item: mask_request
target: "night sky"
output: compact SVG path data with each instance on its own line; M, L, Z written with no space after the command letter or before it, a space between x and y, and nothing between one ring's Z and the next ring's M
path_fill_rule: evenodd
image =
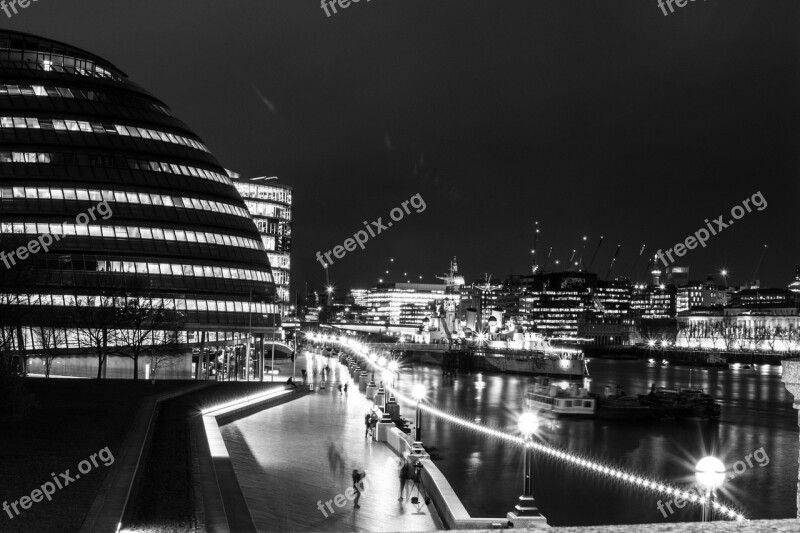
M492 0L362 0L328 18L316 0L157 1L40 0L9 20L0 12L5 27L64 41L105 57L170 106L203 139L223 165L247 177L275 175L295 189L293 283L296 291L323 288L324 273L314 253L329 250L364 227L419 192L427 210L411 214L333 264L329 272L339 294L352 287L366 288L377 281L434 280L455 254L468 281L487 271L497 278L530 272L534 219L540 223L539 253L564 264L585 235L589 238L583 261L588 264L600 234L606 238L592 269L605 275L617 244L623 245L614 273L627 272L645 242L649 254L675 245L718 216L761 190L768 208L752 212L675 263L690 266L693 280L728 267L730 285L751 280L765 243L769 245L758 275L764 285L785 287L800 264L798 229L798 74L800 3L790 0L715 0L691 2L665 17L655 0ZM641 278L648 258L639 260L635 277Z

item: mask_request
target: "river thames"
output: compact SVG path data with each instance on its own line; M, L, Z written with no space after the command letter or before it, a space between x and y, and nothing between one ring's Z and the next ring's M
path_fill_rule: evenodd
M652 385L670 387L701 387L723 405L719 422L680 421L645 423L565 419L543 422L538 433L541 440L642 475L688 488L694 486L694 466L699 458L714 453L731 471L733 464L762 448L761 460L726 482L718 494L724 500L742 510L747 518L794 518L798 461L798 436L797 413L792 406L792 398L780 380L781 367L761 366L756 369L719 370L684 367L658 367L643 361L590 360L591 390L601 394L606 384L621 384L628 395L647 393ZM537 455L535 460L533 491L541 511L552 526L695 521L701 520L699 507L674 508L674 514L657 510L658 496ZM436 464L446 476L472 516L503 516L512 509L522 489L522 449L478 434L427 415L422 422L424 445L435 448ZM453 412L479 423L514 431L525 389L533 382L531 376L498 374L461 374L456 378L444 378L439 367L418 365L403 370L398 386L405 394L416 381L427 385L429 402L443 410ZM413 421L413 406L402 406L402 415Z

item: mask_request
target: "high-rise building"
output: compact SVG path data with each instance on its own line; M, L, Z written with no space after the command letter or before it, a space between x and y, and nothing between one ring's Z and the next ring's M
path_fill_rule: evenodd
M276 177L260 177L249 179L243 179L236 173L228 171L234 185L242 197L258 229L267 253L277 291L277 302L284 317L288 312L291 306L290 280L292 233L292 187L278 183Z
M4 251L0 279L0 351L26 355L29 372L40 372L59 357L58 374L96 375L97 358L87 354L86 328L102 327L122 309L160 308L171 320L163 328L176 326L183 353L171 370L172 377L190 377L192 346L244 344L243 335L269 333L276 324L273 277L264 243L243 201L225 171L201 139L160 100L131 81L124 72L106 60L68 44L4 29L0 35L0 249ZM131 377L132 361L113 357L107 367L109 376ZM113 327L127 333L137 325L128 320ZM164 330L157 326L150 339L160 338ZM140 363L137 375L146 376L146 364Z

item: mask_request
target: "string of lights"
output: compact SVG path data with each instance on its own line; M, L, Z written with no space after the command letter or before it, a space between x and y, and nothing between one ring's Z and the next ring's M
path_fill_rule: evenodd
M522 437L475 423L462 417L442 411L430 405L421 404L419 408L430 414L448 422L482 434L522 446L532 446L534 450L556 460L584 469L588 472L603 476L615 481L625 483L633 487L648 490L673 497L678 497L697 505L704 505L708 503L708 499L671 485L623 470L559 448L542 442L532 441L526 442ZM342 341L335 337L312 334L306 334L312 339L338 343L362 358L369 365L380 371L385 369L370 358L368 351L360 342L346 339ZM742 512L713 500L710 505L721 515L733 520L742 521L747 520ZM416 401L404 395L394 388L386 387L398 400L410 405L417 405Z

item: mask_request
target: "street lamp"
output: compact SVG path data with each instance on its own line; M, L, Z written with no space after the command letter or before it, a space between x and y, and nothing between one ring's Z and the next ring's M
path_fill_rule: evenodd
M724 269L720 271L720 274L722 275L724 282L725 288L726 290L728 286L727 283L727 277L728 271Z
M427 390L425 386L418 383L411 388L412 397L417 401L415 428L415 441L421 442L421 411L420 406L421 400L427 395Z
M705 493L705 498L706 502L703 506L703 521L713 522L713 503L714 491L724 483L726 477L724 464L717 458L712 456L708 456L703 458L697 463L695 476L698 484Z
M537 430L539 423L537 416L532 412L526 412L519 416L518 424L518 428L524 440L523 483L523 493L519 498L514 511L510 512L507 516L509 520L515 527L520 528L525 527L525 524L534 521L541 521L543 518L535 502L532 492L531 480L532 476L533 450L533 444L532 435Z

